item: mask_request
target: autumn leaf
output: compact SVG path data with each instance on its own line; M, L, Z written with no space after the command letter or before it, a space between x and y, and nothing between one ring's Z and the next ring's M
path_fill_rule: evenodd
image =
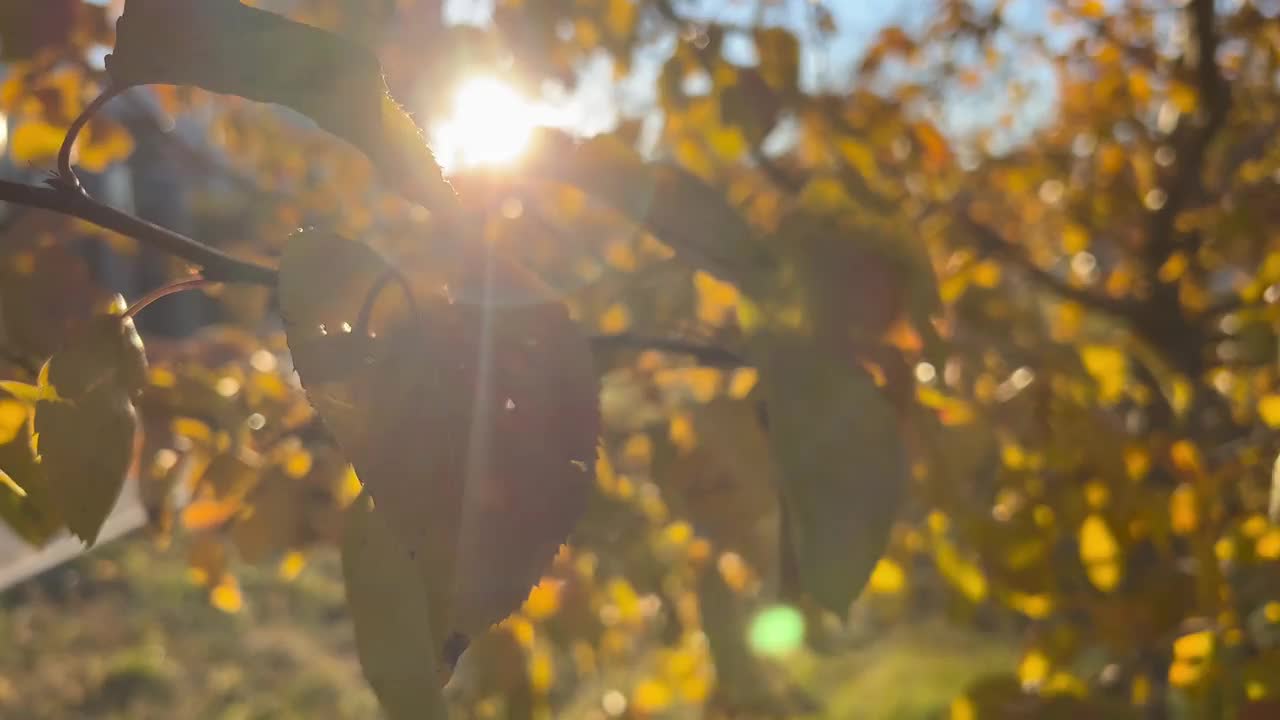
M821 351L805 336L770 331L758 334L753 340L767 412L770 441L777 462L801 587L824 607L842 616L861 591L886 546L891 526L906 490L907 458L896 410L864 370Z
M646 229L676 250L686 262L731 282L753 285L772 262L757 233L717 190L689 172L673 165L646 163L636 152L611 136L601 136L577 143L559 131L540 130L531 141L529 151L513 171L518 182L537 181L567 184L582 189L592 198Z
M366 495L354 502L345 513L345 527L342 544L342 568L349 611L354 625L357 652L364 673L390 720L428 720L447 717L440 691L441 677L437 670L438 654L431 618L431 595L426 586L427 580L421 573L421 566Z
M39 455L54 500L68 528L88 545L93 545L120 492L133 457L137 416L132 402L146 382L147 365L142 345L131 319L120 316L124 304L120 299L113 314L95 315L68 346L49 360L40 380L56 397L43 396L36 404L34 424Z
M367 490L404 543L425 564L438 637L453 629L469 635L490 626L519 606L585 511L600 420L597 384L586 339L558 303L487 306L454 301L440 292L420 292L389 275L389 266L367 246L327 235L304 235L291 241L281 265L280 296L291 350L309 399L337 438Z
M288 106L314 120L320 127L352 144L369 158L386 180L405 196L438 212L447 212L454 203L454 195L416 125L387 92L377 57L369 50L341 36L230 0L128 0L118 21L115 50L107 59L107 69L117 87L151 84L194 85L210 91Z
M32 545L41 546L48 542L63 526L43 468L37 461L32 448L32 428L29 404L8 397L0 396L0 430L4 435L4 441L0 445L0 470L22 489L22 494L0 490L0 516L19 536Z

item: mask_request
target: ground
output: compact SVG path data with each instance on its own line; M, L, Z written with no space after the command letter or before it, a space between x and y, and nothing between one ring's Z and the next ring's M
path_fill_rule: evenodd
M160 551L139 536L114 543L0 595L0 717L33 720L100 719L283 720L307 718L364 719L377 717L376 703L357 666L336 556L318 552L293 582L283 582L270 569L238 568L246 603L237 615L210 607L203 592L189 581L182 552ZM897 627L852 650L802 669L804 685L828 706L824 717L901 720L943 717L950 700L977 674L1013 667L1017 651L1008 641L931 622Z

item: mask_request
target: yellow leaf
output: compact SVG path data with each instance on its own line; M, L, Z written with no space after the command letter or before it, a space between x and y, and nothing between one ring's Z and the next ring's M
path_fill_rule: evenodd
M617 38L626 38L630 33L635 21L637 9L637 3L633 0L609 0L605 23L609 31Z
M1213 631L1206 630L1185 635L1176 639L1173 644L1173 652L1175 659L1182 661L1203 661L1212 653L1214 640Z
M210 591L210 601L217 609L230 614L238 613L243 607L243 598L239 587L234 577L228 575L223 577L222 581Z
M294 479L300 479L306 476L310 471L313 463L313 459L311 453L304 449L300 449L290 452L284 463L284 471L287 476Z
M209 426L202 421L190 418L180 417L174 419L171 424L171 428L173 433L195 441L208 444L212 441L212 432Z
M43 163L51 160L57 156L67 130L44 121L29 121L23 123L13 130L9 138L9 144L14 162L21 164Z
M1024 687L1035 687L1040 685L1047 679L1051 666L1048 656L1042 651L1038 649L1031 649L1022 659L1019 664L1018 671L1019 679Z
M1080 12L1084 17L1095 18L1099 18L1104 16L1106 11L1104 3L1100 0L1085 0L1081 3Z
M1280 601L1273 601L1265 604L1263 611L1264 618L1271 623L1280 623Z
M546 694L551 688L555 679L554 665L550 656L545 651L535 651L529 661L529 686L536 694Z
M1176 252L1168 258L1158 271L1158 277L1162 282L1169 283L1177 281L1185 272L1189 265L1189 261L1187 255L1181 252Z
M76 163L91 172L100 173L113 163L127 158L134 150L133 138L122 127L111 125L106 130L89 134L78 139L76 146Z
M888 558L881 558L874 569L868 582L868 588L872 593L888 595L900 593L906 585L906 576L900 564Z
M1257 555L1262 558L1270 560L1275 560L1280 559L1280 528L1272 528L1258 538L1255 548Z
M362 485L352 466L347 466L347 468L339 480L335 489L336 499L340 507L345 508L351 504L358 497L362 491Z
M16 400L6 399L0 399L0 445L5 445L13 441L16 436L27 426L28 410L25 404Z
M1171 529L1176 534L1185 535L1195 531L1199 525L1199 515L1198 502L1194 488L1189 483L1182 483L1170 494L1169 507Z
M1199 450L1194 443L1185 438L1174 443L1170 449L1170 457L1175 467L1182 472L1193 473L1197 474L1202 472L1202 462Z
M993 288L999 284L1001 276L1001 266L995 260L985 260L974 266L971 271L971 278L974 285L985 288Z
M1257 405L1257 411L1259 416L1269 427L1274 428L1280 427L1280 394L1268 394L1259 399Z
M672 693L670 688L659 680L650 679L642 682L636 687L633 694L632 705L638 712L645 714L659 713L668 707L672 700Z
M1034 594L1012 593L1007 601L1010 606L1032 619L1042 619L1048 616L1054 606L1052 597L1046 594Z
M560 607L560 599L561 581L547 578L543 580L532 588L520 612L533 621L539 621L554 616Z
M683 453L687 453L693 450L699 441L691 419L687 414L682 413L673 416L670 420L668 432L669 438L674 446Z
M638 261L631 242L620 241L611 243L605 250L605 259L608 264L621 271L630 272L637 268Z
M758 371L754 368L741 368L733 372L729 385L728 392L729 396L735 399L744 399L754 388L758 381Z
M698 299L698 316L701 321L711 325L718 326L725 324L731 318L740 298L739 290L732 284L722 281L700 270L695 272L693 280Z
M182 524L187 530L200 531L218 527L226 523L241 507L239 501L198 500L187 505L182 511Z
M935 561L940 572L958 591L974 604L982 603L988 593L988 582L980 567L960 557L954 546L944 541L935 541Z
M598 324L599 328L602 333L613 334L624 332L631 324L631 318L630 313L626 306L616 303L608 308L600 317Z
M296 551L289 551L282 558L279 564L277 573L280 578L286 582L290 582L296 579L306 565L306 558L303 553Z
M1086 345L1080 348L1080 355L1086 370L1097 383L1100 401L1105 404L1112 404L1121 398L1125 386L1128 366L1127 356L1119 348L1099 345Z
M1140 103L1145 102L1151 98L1151 89L1150 78L1146 72L1139 70L1133 70L1129 76L1129 91L1133 98Z
M1071 224L1064 228L1061 241L1063 253L1073 255L1082 252L1088 248L1089 244L1089 236L1087 232L1082 226Z
M1112 590L1118 585L1122 575L1120 548L1105 520L1099 514L1090 514L1080 526L1078 537L1080 557L1091 582L1100 590L1106 592Z
M1145 448L1130 446L1124 451L1124 461L1127 475L1129 479L1136 482L1144 478L1150 470L1150 455Z
M1175 81L1171 90L1169 98L1176 108L1184 114L1189 114L1194 113L1198 104L1198 94L1194 87L1182 82Z
M15 381L0 381L0 389L6 392L22 402L33 405L39 401L44 400L54 401L59 399L56 389L52 386L47 384L32 385Z

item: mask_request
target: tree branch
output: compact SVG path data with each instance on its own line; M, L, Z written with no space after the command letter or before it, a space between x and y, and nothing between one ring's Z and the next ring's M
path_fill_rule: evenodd
M275 286L277 274L275 269L233 257L188 237L151 223L101 203L82 193L70 189L46 188L0 180L0 201L76 217L127 236L188 261L203 268L200 283L223 282ZM594 351L625 350L654 350L691 356L701 364L716 367L738 367L746 364L745 360L729 350L673 339L644 337L630 334L592 336L591 341Z
M1148 269L1153 276L1180 246L1174 226L1177 215L1201 193L1203 184L1201 176L1207 151L1217 132L1224 123L1230 109L1230 91L1216 60L1218 40L1215 24L1214 0L1191 0L1188 6L1196 39L1196 80L1198 95L1198 111L1190 118L1185 118L1174 131L1176 162L1172 176L1165 182L1166 202L1151 217L1148 227Z
M985 253L996 256L1021 270L1039 285L1061 298L1076 302L1088 308L1105 313L1130 322L1136 317L1138 306L1133 302L1097 294L1085 288L1074 286L1036 264L1017 246L1006 241L997 230L976 220L965 211L958 215L961 222L978 237L979 248Z
M97 201L78 190L34 186L0 179L0 201L51 211L79 218L98 226L124 235L188 261L201 268L203 277L210 281L275 286L277 273L273 268L237 258L178 233L146 221Z
M734 368L749 365L740 355L726 349L694 343L676 339L647 337L626 333L621 334L597 335L591 337L592 348L597 352L616 350L651 350L691 356L702 365L713 367Z

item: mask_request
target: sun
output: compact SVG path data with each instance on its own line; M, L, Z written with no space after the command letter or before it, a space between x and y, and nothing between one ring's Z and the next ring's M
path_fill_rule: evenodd
M454 97L450 115L432 129L432 146L441 165L448 171L481 166L499 166L514 163L526 149L536 127L553 123L552 113L546 106L529 100L510 86L491 76L476 76L460 84Z

